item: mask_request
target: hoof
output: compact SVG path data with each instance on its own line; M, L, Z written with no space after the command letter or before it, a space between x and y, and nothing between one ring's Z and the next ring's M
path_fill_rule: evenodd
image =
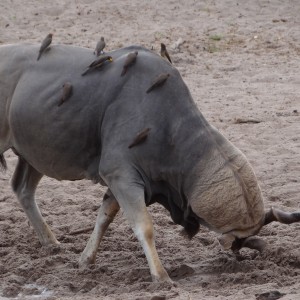
M263 252L267 245L267 243L261 239L257 237L251 236L251 237L239 239L237 237L233 243L231 248L234 253L238 253L240 249L244 247L252 249L257 250L260 252Z
M88 257L85 256L84 253L83 253L80 258L78 262L79 268L82 269L86 268L90 265L96 264L95 263L95 259Z
M261 239L260 239L256 237L248 237L250 238L246 238L242 246L245 247L249 247L247 248L258 250L259 252L263 252L267 245L267 243Z
M233 235L229 234L222 234L221 237L218 238L218 240L220 244L223 248L224 250L228 250L231 249L232 245L235 240L235 237Z
M152 281L158 283L168 283L172 285L174 285L174 283L171 279L167 273L168 272L164 272L164 274L162 274L159 276L151 274L152 278Z
M56 245L60 245L61 243L55 238L53 239L47 240L43 240L41 241L41 245L46 247L49 246Z

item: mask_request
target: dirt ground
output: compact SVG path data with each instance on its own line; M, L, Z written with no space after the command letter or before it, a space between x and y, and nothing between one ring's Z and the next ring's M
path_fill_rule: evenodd
M240 0L206 1L87 0L82 1L64 0L0 0L0 44L26 42L39 43L50 32L54 33L53 43L73 44L93 48L100 36L104 36L107 43L106 51L129 45L138 44L159 51L161 41L167 45L175 66L179 69L203 115L230 140L246 154L252 164L262 188L266 209L272 206L288 211L300 210L299 198L300 186L300 0L244 1ZM216 234L203 228L191 242L180 236L181 228L172 222L167 211L157 204L149 208L154 220L157 246L160 258L176 285L152 283L147 263L142 250L123 215L119 214L108 230L98 252L96 264L87 269L80 270L77 263L80 253L84 248L90 233L71 235L71 231L93 225L105 189L88 181L60 182L44 177L37 190L37 200L46 219L61 242L61 246L41 247L34 233L10 188L10 181L16 162L16 156L8 151L5 155L8 162L8 171L0 175L0 299L101 299L150 299L155 295L173 299L191 300L200 299L256 299L255 295L275 290L285 294L281 299L300 299L300 224L286 225L275 223L269 224L259 234L268 244L268 248L261 254L254 250L242 250L239 258L219 247Z

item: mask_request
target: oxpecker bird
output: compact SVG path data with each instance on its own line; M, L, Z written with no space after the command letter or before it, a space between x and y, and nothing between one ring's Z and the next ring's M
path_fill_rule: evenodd
M96 69L97 69L103 66L106 61L112 62L113 60L111 56L103 56L99 58L92 62L88 67L86 71L81 74L82 76L86 75L89 71Z
M146 92L147 93L149 93L154 89L163 85L169 77L171 75L167 73L163 73L159 75L153 80L153 81L151 85Z
M137 145L142 143L147 139L148 135L149 131L150 133L151 128L147 128L143 130L144 131L139 132L133 141L128 147L129 148L131 148Z
M41 46L39 50L39 56L38 54L37 60L39 60L41 56L50 45L52 41L52 38L53 34L51 33L49 33L42 42Z
M72 84L69 82L65 82L67 83L64 83L63 87L63 91L62 96L58 104L58 106L60 106L65 102L71 97L73 88L72 89Z
M98 41L98 42L95 49L94 53L97 57L98 56L103 53L104 53L103 49L105 48L106 44L104 40L104 37L101 37L100 41Z
M132 52L128 54L126 59L124 63L123 69L121 75L122 76L124 76L126 73L129 67L133 65L135 63L138 53L138 51L134 51L136 52Z
M166 48L166 45L163 43L161 43L161 49L160 53L162 57L167 58L170 63L172 64L172 62L168 52Z

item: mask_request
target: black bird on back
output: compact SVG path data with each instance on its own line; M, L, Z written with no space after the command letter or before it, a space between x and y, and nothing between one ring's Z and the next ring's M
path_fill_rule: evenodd
M49 33L42 42L41 46L39 50L39 56L38 54L37 60L39 60L41 56L50 45L52 41L53 34L51 33Z
M122 76L124 76L126 73L129 67L133 65L135 63L138 53L138 51L134 51L136 52L132 52L128 54L124 64L123 69L121 75Z
M111 56L102 56L100 57L91 63L88 67L86 71L81 74L83 76L87 74L89 72L95 69L97 69L103 66L106 61L112 62L113 60Z

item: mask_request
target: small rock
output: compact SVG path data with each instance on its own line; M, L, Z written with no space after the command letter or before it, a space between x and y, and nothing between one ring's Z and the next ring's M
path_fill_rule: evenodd
M193 274L196 271L193 268L185 264L184 264L180 266L175 268L176 269L171 270L170 275L171 279L172 278L180 279L185 278Z
M2 293L3 296L6 297L15 297L19 294L20 288L20 286L16 284L11 284L3 288Z
M155 295L157 296L153 296L150 300L165 300L166 298L166 296L164 295Z
M275 300L280 298L284 296L286 294L282 293L278 292L280 291L269 291L271 292L267 292L260 294L255 294L256 298L256 300Z
M23 285L26 280L26 278L25 277L14 274L13 274L8 277L8 281L9 283L13 283L19 285Z
M180 46L186 42L181 38L179 38L172 46L171 48L174 50L180 50Z

